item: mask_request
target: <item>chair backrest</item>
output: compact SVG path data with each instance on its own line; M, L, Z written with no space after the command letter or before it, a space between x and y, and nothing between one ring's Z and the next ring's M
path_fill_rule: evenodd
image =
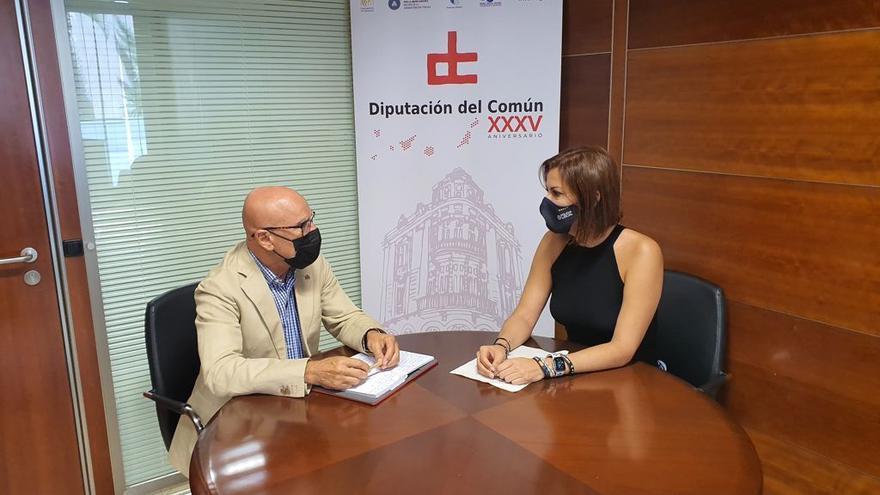
M154 392L158 394L184 403L188 401L200 369L195 323L196 311L194 293L198 282L166 292L149 302L146 308L145 329L146 345L151 379ZM179 415L157 404L157 414L160 428L166 448L169 448L179 419Z
M657 350L668 371L696 387L701 387L720 375L726 351L726 305L722 289L708 281L685 273L666 270L664 274L663 290L657 313Z

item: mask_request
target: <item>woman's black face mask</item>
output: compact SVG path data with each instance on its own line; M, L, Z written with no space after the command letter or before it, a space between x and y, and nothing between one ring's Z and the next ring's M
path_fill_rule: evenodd
M539 210L545 221L548 230L555 233L568 233L576 220L578 211L577 205L572 205L564 207L560 207L545 197L541 203Z

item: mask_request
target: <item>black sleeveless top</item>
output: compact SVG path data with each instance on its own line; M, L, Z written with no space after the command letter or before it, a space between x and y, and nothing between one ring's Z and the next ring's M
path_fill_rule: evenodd
M572 244L566 246L551 267L552 284L550 304L550 311L555 320L566 327L569 340L589 347L611 341L622 305L624 284L621 278L613 246L625 226L617 225L603 242L593 248ZM656 332L656 313L633 359L656 365L657 359L655 346Z

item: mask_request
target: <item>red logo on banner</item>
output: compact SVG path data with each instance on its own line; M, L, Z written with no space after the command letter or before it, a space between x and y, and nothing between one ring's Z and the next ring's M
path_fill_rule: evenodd
M476 62L478 58L477 52L457 53L457 31L450 31L448 34L448 40L447 53L429 53L427 56L427 68L428 74L427 79L428 85L463 84L476 84L478 79L477 74L458 74L458 63ZM447 64L447 75L437 75L437 66L440 64Z

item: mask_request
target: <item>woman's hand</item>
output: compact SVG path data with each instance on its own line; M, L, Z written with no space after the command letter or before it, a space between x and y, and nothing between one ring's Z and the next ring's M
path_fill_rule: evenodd
M477 353L477 368L479 373L484 376L491 378L495 378L500 364L506 360L507 356L507 352L503 345L499 344L493 344L491 345L485 345L480 347Z
M497 366L497 377L507 382L515 385L526 384L538 381L544 378L543 371L537 362L530 358L512 358L505 361Z

